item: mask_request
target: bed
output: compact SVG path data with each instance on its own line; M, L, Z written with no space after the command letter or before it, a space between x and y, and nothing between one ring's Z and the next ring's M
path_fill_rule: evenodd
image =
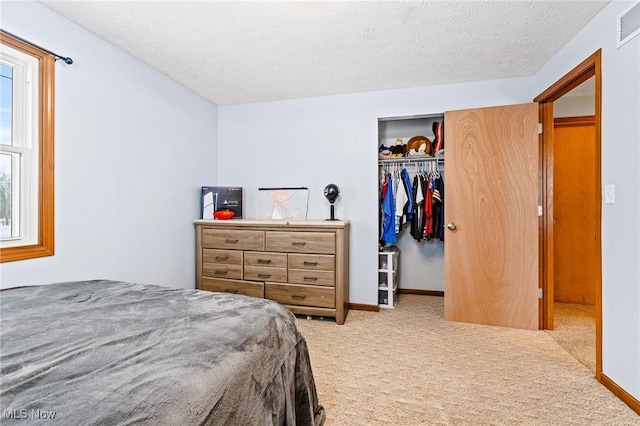
M277 303L267 300L223 293L176 289L131 283L99 280L13 288L0 291L0 403L2 424L55 417L58 424L249 425L321 425L325 418L324 409L318 403L306 342L293 315Z

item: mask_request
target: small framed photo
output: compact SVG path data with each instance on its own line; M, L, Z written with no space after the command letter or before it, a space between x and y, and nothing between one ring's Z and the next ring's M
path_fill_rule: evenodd
M309 194L309 189L305 187L285 187L281 188L258 188L258 204L257 219L296 219L305 220L307 217Z

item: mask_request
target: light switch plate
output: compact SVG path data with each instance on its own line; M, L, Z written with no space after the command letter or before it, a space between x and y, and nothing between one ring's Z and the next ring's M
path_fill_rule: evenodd
M615 202L615 186L612 184L607 184L609 185L605 185L605 189L604 198L605 204L614 204Z

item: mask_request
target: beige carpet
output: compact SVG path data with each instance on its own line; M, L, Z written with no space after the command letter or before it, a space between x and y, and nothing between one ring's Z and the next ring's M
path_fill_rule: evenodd
M351 311L344 326L329 321L299 319L309 345L312 364L320 401L327 411L326 425L631 425L640 425L640 417L594 379L593 373L565 351L545 331L530 331L448 322L443 321L443 298L401 294L397 309L374 312Z
M554 305L554 330L547 330L547 333L563 348L588 368L595 374L595 324L596 320L595 306L589 305L562 303L555 302Z

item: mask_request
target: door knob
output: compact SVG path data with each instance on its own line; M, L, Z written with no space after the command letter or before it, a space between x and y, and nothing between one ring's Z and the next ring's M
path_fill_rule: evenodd
M456 230L456 226L455 223L451 222L447 224L447 228L450 230Z

